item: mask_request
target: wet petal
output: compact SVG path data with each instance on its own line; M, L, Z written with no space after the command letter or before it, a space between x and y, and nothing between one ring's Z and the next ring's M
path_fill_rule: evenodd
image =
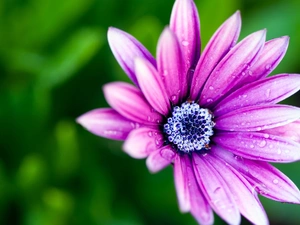
M210 154L205 157L209 162L220 174L227 184L230 190L235 197L234 198L238 206L238 208L242 215L244 216L254 224L259 224L261 225L265 224L269 224L266 214L258 198L256 193L253 192L253 188L245 178L236 170L226 162Z
M187 76L184 72L183 61L181 49L176 36L169 28L165 28L159 40L157 52L157 62L158 70L161 76L165 86L169 99L172 103L176 105L182 98L186 94L187 90Z
M185 68L184 72L187 73L188 69L195 66L199 58L201 49L200 34L200 23L197 9L193 1L194 0L177 0L174 5L173 8L170 21L170 27L173 32L177 35L179 43L181 44L183 56L183 61L185 64Z
M197 100L199 96L204 84L211 73L215 67L224 56L235 44L239 36L241 25L241 21L240 12L238 11L224 22L220 27L215 33L205 48L196 67L192 82L191 87L190 99Z
M297 121L287 124L283 126L278 127L271 129L265 130L262 132L266 133L291 139L292 140L298 142L300 142L300 120L297 120Z
M141 128L133 130L128 136L126 140L123 145L123 150L129 155L134 158L138 158L138 159L147 157L148 155L157 150L162 146L163 142L163 137L161 133L158 130L144 127L145 128Z
M235 131L257 131L264 130L285 125L290 123L300 118L300 108L286 105L265 105L261 106L252 106L238 109L229 113L223 115L215 119L216 124L215 128L220 130Z
M152 65L156 67L156 62L154 58L148 50L138 41L134 37L127 33L116 28L110 27L108 31L108 41L111 49L115 57L122 68L127 74L134 84L138 85L137 79L134 70L134 60L137 56L145 59L151 63Z
M233 91L234 89L244 77L246 70L251 67L258 57L261 50L264 44L266 32L264 30L253 33L244 39L238 44L231 49L215 68L209 77L203 89L202 93L200 97L200 105L207 106L205 107L212 106L218 101L222 98L228 95L229 91Z
M248 72L248 77L246 78L244 83L249 83L267 76L269 74L275 69L280 62L284 56L287 50L289 42L289 37L287 36L282 36L284 37L277 38L266 42L261 53L261 54L256 62L250 69Z
M192 163L189 155L185 154L183 157L185 158L186 166L186 173L189 191L190 199L191 210L191 214L195 217L199 224L207 225L212 224L213 224L214 219L213 212L209 204L203 194L199 186L194 173Z
M209 202L211 206L217 214L229 224L240 224L241 217L236 204L233 196L227 185L216 169L208 162L206 158L207 154L203 155L193 154L193 166L196 178L201 189L204 195Z
M264 133L254 132L227 132L221 133L221 132L214 135L213 141L222 147L229 150L235 154L249 159L265 161L274 162L292 162L300 159L300 144L291 140L277 136L272 135Z
M152 64L145 60L140 58L137 58L135 62L135 70L138 81L141 89L145 97L154 109L158 112L164 115L168 115L170 110L170 103L164 87L164 85L160 75L159 75L157 71L153 66Z
M244 86L231 94L224 99L217 105L213 111L215 116L221 115L243 107L255 105L272 104L277 103L285 99L295 93L300 89L300 75L296 74L281 74L257 81Z
M253 185L254 189L260 194L266 197L277 201L291 203L300 204L300 191L292 181L285 175L273 166L265 162L261 162L257 161L249 160L239 156L237 156L221 148L216 148L218 149L213 149L214 154L221 158L227 162L245 176L246 179Z
M106 108L100 109L95 109L84 114L79 117L76 121L84 127L90 132L96 135L107 138L117 140L125 140L129 133L131 131L140 125L127 119L122 116L117 112L115 110Z
M190 202L190 195L188 185L188 180L186 163L184 157L179 154L177 154L174 161L174 174L175 186L177 194L179 205L181 212L186 212L190 211L191 207Z
M113 83L106 84L103 89L105 97L110 106L113 108L126 118L139 123L144 124L156 125L162 121L162 116L156 112L148 103L139 89L138 89L132 85L122 82L111 82Z
M151 153L150 154L147 159L146 162L146 164L150 172L155 173L161 170L167 166L172 162L175 157L175 153L171 146L169 145L167 145Z

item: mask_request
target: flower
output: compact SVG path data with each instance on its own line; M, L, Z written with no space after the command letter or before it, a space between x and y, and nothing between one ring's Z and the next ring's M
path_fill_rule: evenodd
M134 158L147 158L146 164L151 172L157 172L170 164L174 167L175 186L181 212L190 212L200 224L213 224L213 210L229 224L239 224L242 215L254 224L268 224L268 219L256 193L277 201L300 204L300 191L290 179L268 162L286 163L300 160L300 108L277 103L292 95L300 89L300 76L296 74L283 74L267 77L280 62L287 49L289 38L285 36L265 42L266 31L262 30L251 34L236 44L240 32L241 22L240 13L236 12L219 27L200 56L200 26L197 8L192 0L176 0L171 15L170 26L165 28L159 39L156 59L132 36L116 28L109 28L108 35L109 44L116 59L135 85L122 82L113 82L104 86L104 95L111 108L95 109L79 117L76 121L92 133L107 138L126 141L123 146L124 151Z

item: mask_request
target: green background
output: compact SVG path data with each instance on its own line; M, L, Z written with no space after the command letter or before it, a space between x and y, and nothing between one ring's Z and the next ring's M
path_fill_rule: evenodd
M144 160L134 160L121 151L121 142L112 141L94 136L75 123L76 117L92 109L107 106L101 89L103 84L112 81L128 79L115 60L108 46L106 35L108 26L114 26L133 34L155 55L156 43L161 32L168 21L174 0L4 0L0 0L0 225L15 225L142 225L197 224L191 215L179 213L174 187L172 171L170 167L154 175L147 171ZM241 10L243 22L241 38L264 27L268 29L267 39L287 35L291 37L289 49L285 58L273 74L285 72L294 73L300 72L299 56L300 52L300 0L263 0L196 0L201 19L201 31L203 46L221 23L237 10ZM297 224L300 219L300 206L284 204L261 198L272 224ZM300 187L300 162L278 166L284 172ZM289 99L286 103L300 106L299 94ZM225 224L216 217L216 224ZM242 224L249 224L244 219Z

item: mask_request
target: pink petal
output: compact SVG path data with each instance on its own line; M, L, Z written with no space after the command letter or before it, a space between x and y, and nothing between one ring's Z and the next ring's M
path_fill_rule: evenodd
M265 133L272 134L278 136L285 137L283 138L288 138L296 142L300 142L300 120L298 120L291 123L287 124L283 126L278 127L262 131Z
M145 59L151 63L156 68L156 61L148 50L139 42L135 38L129 34L116 28L110 27L108 31L108 41L111 49L115 57L122 68L127 74L132 81L138 86L137 79L134 70L134 59L137 57L141 57Z
M250 221L254 224L269 224L267 217L263 208L257 196L253 191L252 187L246 179L236 170L227 163L220 159L210 154L205 157L209 162L219 173L225 181L233 195L235 196L235 200L242 215L246 217Z
M271 165L265 162L254 161L243 158L244 157L237 156L221 148L212 149L213 153L224 160L236 169L245 176L249 182L253 185L255 190L256 190L262 195L266 197L277 201L291 203L300 204L300 192L294 183L285 175L277 169Z
M222 132L214 134L213 141L222 147L229 150L235 154L249 159L265 161L274 162L292 162L300 159L300 144L291 140L277 136L256 132L227 132L221 133Z
M235 131L257 131L264 130L285 125L290 123L300 118L300 108L286 105L265 105L261 106L252 106L241 108L216 118L215 122L216 122L215 128L220 130Z
M157 58L158 70L161 76L163 81L170 101L175 105L182 99L182 97L186 95L187 89L187 76L184 72L183 61L181 49L176 36L169 28L165 28L159 40L157 52Z
M182 51L183 55L183 61L185 64L185 68L184 72L187 73L188 69L195 66L199 58L201 49L200 34L200 23L197 9L193 1L194 0L177 0L174 5L173 8L170 21L170 26L171 30L175 33L181 46Z
M241 21L240 12L238 11L224 22L220 27L215 33L205 48L196 67L191 86L190 99L197 100L199 96L204 84L212 71L219 62L224 56L235 44L239 36L241 25Z
M238 44L231 49L215 68L209 77L203 89L200 99L200 104L206 107L215 105L218 100L224 97L238 85L240 81L244 78L245 72L249 67L251 67L258 57L261 50L264 44L266 32L264 30L253 33L244 39Z
M284 56L287 50L289 42L289 37L287 36L282 36L284 37L277 38L266 42L261 53L261 54L256 62L250 69L248 72L248 77L246 78L244 83L247 83L252 82L258 79L265 77L273 71L280 62Z
M218 215L229 224L240 224L241 217L236 204L234 200L234 197L226 183L215 168L207 161L206 157L208 154L201 155L193 154L193 166L196 178L201 189L204 195L209 202L211 206Z
M167 166L172 162L175 157L175 153L171 146L169 145L167 145L151 153L150 154L147 159L146 162L146 164L150 172L155 173L161 170ZM167 157L164 157L164 156L166 156L167 154Z
M162 116L156 112L148 103L144 97L141 91L132 85L122 82L111 82L113 83L106 84L103 89L105 97L110 106L113 108L126 118L139 123L143 124L158 125L162 120Z
M154 109L158 112L164 115L168 115L170 110L170 103L164 87L164 85L160 75L159 75L157 71L152 64L151 64L146 60L139 58L137 58L135 62L135 70L138 81L141 89L145 97Z
M186 212L190 211L191 207L190 202L190 195L188 185L187 168L186 163L184 157L179 154L177 154L175 158L174 165L174 174L175 186L177 194L179 205L181 212Z
M138 159L147 157L148 155L162 147L163 141L163 137L161 133L157 130L152 128L148 128L144 127L145 128L141 128L133 130L128 136L126 140L123 145L123 150L129 155L134 158L138 158Z
M189 155L186 154L182 156L184 158L186 167L186 174L188 185L190 200L191 209L190 210L192 215L195 217L199 224L213 224L214 219L213 212L209 204L203 194L197 182L193 169L191 160Z
M225 98L217 105L213 111L215 116L221 115L243 107L255 105L272 104L279 102L290 96L295 93L300 89L300 75L296 74L284 74L280 75L277 75L248 84L234 92Z
M139 124L131 121L125 118L115 111L116 110L105 108L100 109L95 109L84 114L79 117L76 121L84 127L90 132L96 135L107 138L111 139L120 140L125 140L129 133L134 129L139 127Z

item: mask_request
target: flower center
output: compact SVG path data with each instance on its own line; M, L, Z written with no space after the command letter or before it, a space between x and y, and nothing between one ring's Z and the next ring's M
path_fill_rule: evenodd
M180 106L175 106L173 109L172 116L167 119L167 123L165 123L163 127L163 131L166 136L166 141L168 144L172 144L177 147L178 150L185 152L205 150L209 149L210 138L213 134L213 128L215 124L213 121L213 116L211 112L207 109L201 108L197 103L191 102L185 102Z

